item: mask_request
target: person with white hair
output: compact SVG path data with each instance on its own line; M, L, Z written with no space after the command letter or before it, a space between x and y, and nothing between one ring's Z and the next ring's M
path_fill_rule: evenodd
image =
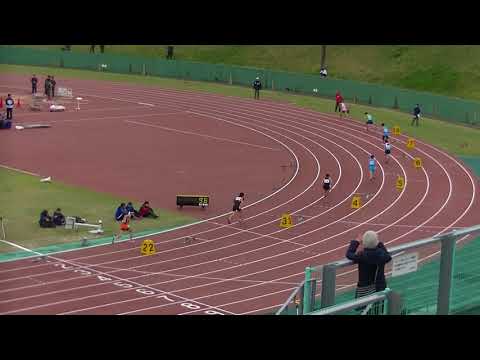
M356 240L352 240L346 253L346 257L358 265L358 281L355 296L356 298L372 294L373 293L384 290L387 286L384 271L385 264L391 261L392 258L382 242L379 241L376 231L366 231L362 236L360 233Z
M259 99L259 94L262 87L262 85L259 77L256 77L255 81L253 83L254 93L254 97L255 99Z

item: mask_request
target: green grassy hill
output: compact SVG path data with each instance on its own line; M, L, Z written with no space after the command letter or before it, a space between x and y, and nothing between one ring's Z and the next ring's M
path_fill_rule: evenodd
M480 79L480 46L448 46L444 45L426 46L378 46L350 45L346 46L328 45L326 62L330 77L371 82L459 97L480 100L480 87L477 85ZM179 59L213 63L219 63L266 68L277 70L317 74L320 69L320 61L321 45L265 46L261 45L243 46L220 46L180 45L175 47L175 58ZM105 52L153 57L159 56L164 57L166 53L166 45L107 45ZM88 52L89 45L73 45L72 51ZM29 45L29 47L58 49L62 47L58 45Z

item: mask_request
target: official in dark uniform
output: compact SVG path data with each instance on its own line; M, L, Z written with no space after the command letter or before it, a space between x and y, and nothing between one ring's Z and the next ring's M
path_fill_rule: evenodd
M55 91L56 81L55 81L53 76L51 76L51 81L50 79L51 87L51 97L54 97L55 95Z
M37 86L38 80L35 74L34 74L31 79L32 90L32 94L36 94L37 92Z
M50 84L49 86L50 82L50 76L49 74L45 80L44 86L45 90L44 93L47 97L48 95L48 91Z
M13 114L14 101L10 94L9 93L5 101L7 117L7 120L12 120Z
M253 83L254 93L254 97L255 99L259 99L259 94L262 87L262 85L259 79L259 77L256 77L255 81Z

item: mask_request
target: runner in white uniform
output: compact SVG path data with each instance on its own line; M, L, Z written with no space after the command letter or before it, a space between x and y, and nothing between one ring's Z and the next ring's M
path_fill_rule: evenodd
M385 150L385 163L388 163L389 161L390 156L391 152L391 145L388 140L385 140L384 148Z

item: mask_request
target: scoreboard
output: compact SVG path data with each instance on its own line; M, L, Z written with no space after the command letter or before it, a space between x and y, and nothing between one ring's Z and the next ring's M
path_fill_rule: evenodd
M202 210L203 209L209 205L209 196L207 195L177 195L176 198L176 205L180 207L181 208L184 206L195 206L202 207Z

